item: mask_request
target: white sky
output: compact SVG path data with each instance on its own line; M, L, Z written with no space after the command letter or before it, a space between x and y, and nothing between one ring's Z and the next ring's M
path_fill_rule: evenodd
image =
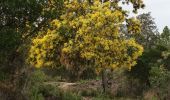
M152 17L154 18L157 26L160 32L162 32L162 30L165 26L169 26L170 29L170 0L144 0L144 2L146 6L144 10L140 10L140 11L145 12L151 12Z

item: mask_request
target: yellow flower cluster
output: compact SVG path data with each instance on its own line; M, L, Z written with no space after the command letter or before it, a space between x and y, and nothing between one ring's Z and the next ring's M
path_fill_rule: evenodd
M54 59L55 61L58 55L56 54L57 52L56 48L57 50L58 48L56 47L59 47L60 43L58 42L62 41L62 37L61 37L56 33L53 32L55 31L51 31L51 33L49 29L46 35L42 37L38 37L32 40L32 45L30 49L29 54L28 61L33 65L38 68L42 67L42 66L46 67L44 66L52 66L54 63Z
M130 18L129 20L128 18L127 24L129 33L134 33L134 34L142 32L141 31L140 27L141 27L140 21L134 18Z

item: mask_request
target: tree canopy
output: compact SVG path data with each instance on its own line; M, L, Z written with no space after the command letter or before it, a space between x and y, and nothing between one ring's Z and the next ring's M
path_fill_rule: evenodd
M143 50L142 46L135 42L135 39L131 38L127 39L120 36L120 26L127 20L127 27L131 35L132 34L136 34L140 32L140 25L139 21L134 18L128 19L126 15L126 11L122 10L117 8L119 8L118 2L104 2L94 1L92 5L89 5L89 2L85 1L78 1L74 0L69 2L67 0L64 5L65 12L61 15L59 19L55 19L51 22L50 26L51 28L41 34L33 40L31 48L29 53L29 59L30 63L37 67L44 67L48 65L52 66L59 62L64 65L68 68L74 69L81 72L81 70L85 68L85 66L89 65L93 65L99 72L104 69L113 69L117 67L124 67L129 69L136 64L136 59L142 54ZM45 51L48 50L49 52Z

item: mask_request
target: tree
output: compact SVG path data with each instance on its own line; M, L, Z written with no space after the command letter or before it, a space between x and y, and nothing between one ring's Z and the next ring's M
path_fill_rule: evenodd
M62 11L63 0L25 0L27 1L21 0L0 0L0 30L0 75L5 76L5 81L3 80L0 81L7 86L5 87L10 87L13 89L9 89L5 88L10 91L7 92L11 92L11 90L14 90L14 92L19 93L18 91L21 91L22 86L20 86L24 84L24 81L19 81L23 78L25 80L26 80L24 76L28 74L29 72L30 67L26 66L25 60L27 52L27 48L30 40L32 37L37 35L40 30L45 30L48 26L49 21L50 21L57 18L61 15ZM4 89L0 87L0 88L3 92ZM10 85L8 86L8 84L6 83L10 83Z
M156 47L145 50L144 51L141 57L138 58L137 63L132 69L130 72L128 70L128 75L130 75L130 77L136 78L140 80L141 84L144 84L148 86L150 85L149 79L150 75L150 73L149 73L153 66L154 67L155 65L158 66L160 62L159 63L160 59L163 59L162 54L162 53L167 51L167 48L163 46L159 45L155 45L155 46Z
M0 61L2 65L1 68L4 64L8 64L12 63L13 59L18 57L14 56L17 55L18 55L20 51L21 54L21 48L26 45L31 37L36 36L38 32L39 31L47 28L48 22L59 17L61 14L63 2L62 0L29 0L25 1L19 0L15 0L11 1L7 0L1 0L0 3L0 13L1 11L0 25L1 29L0 30L0 37L1 35L0 41L2 41L0 44L1 47L0 54L2 58L0 58ZM5 65L5 67L6 69L8 65ZM15 64L11 64L12 66Z
M155 45L156 45L158 38L158 33L159 33L156 25L153 18L152 19L151 13L145 13L140 15L136 18L141 22L141 33L137 35L140 35L136 37L138 42L143 45L145 49L148 49Z
M140 23L134 18L128 19L126 15L126 11L123 10L117 5L119 1L115 2L104 2L94 1L90 6L88 1L78 1L74 0L69 2L66 1L64 7L64 11L63 15L61 15L60 19L53 20L51 23L51 28L49 28L47 32L44 32L44 37L42 34L38 37L33 40L31 48L29 54L29 62L33 65L38 67L49 66L53 66L56 62L60 61L60 63L70 70L74 71L75 75L79 76L84 69L89 66L95 69L98 73L102 72L103 80L103 87L105 92L107 85L106 79L104 75L106 69L114 69L120 67L124 67L129 69L136 64L136 59L142 54L143 50L142 46L135 42L135 39L131 38L127 39L120 36L120 26L127 20L127 26L128 30L131 34L135 34L140 32ZM141 8L142 2L138 1L140 2L128 1L135 5L139 5L135 9ZM53 56L57 50L58 55ZM52 58L54 58L61 58L58 60ZM46 49L48 53L44 53ZM46 44L48 46L42 46ZM53 50L50 53L49 50ZM111 4L111 9L109 8Z
M158 35L159 31L158 33L157 27L155 23L153 17L152 19L151 13L143 13L145 14L138 15L137 18L140 21L141 25L141 30L140 34L130 35L126 36L129 37L135 37L136 41L144 47L144 51L142 56L139 59L138 57L137 64L132 69L129 73L130 77L137 78L142 82L140 83L149 84L149 78L148 80L149 75L149 72L151 68L153 63L154 63L159 59L161 58L161 54L164 50L164 47L162 46L158 46L159 34ZM126 32L125 30L124 34ZM126 34L128 34L127 32Z
M157 39L153 38L153 36L151 36L148 34L149 37L151 37L152 41L148 41L148 43L146 43L152 47L153 48L146 48L144 51L142 56L138 59L137 63L133 69L129 73L131 77L134 77L139 79L143 82L140 83L144 83L149 85L150 83L149 81L150 73L149 73L151 69L154 69L154 67L157 67L161 65L162 67L162 65L167 69L169 70L170 69L169 62L170 57L169 54L170 54L169 51L169 45L168 47L169 39L169 28L166 26L163 31L161 35L156 35ZM147 41L143 41L144 43ZM155 41L155 43L152 42Z
M164 60L163 58L162 63L166 69L170 70L170 62L169 64L170 56L170 28L169 30L168 26L165 26L161 35L160 34L159 44L165 47L166 48L168 49L162 53L162 56L164 56Z
M168 26L164 26L166 27L164 28L162 33L161 36L160 40L160 44L165 46L168 47L170 46L170 28L169 30Z

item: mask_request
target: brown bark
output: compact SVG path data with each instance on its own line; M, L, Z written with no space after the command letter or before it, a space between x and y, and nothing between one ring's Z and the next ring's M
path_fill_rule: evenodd
M105 70L102 70L101 74L102 76L102 82L103 92L104 94L107 90L108 85L107 80L107 78Z

